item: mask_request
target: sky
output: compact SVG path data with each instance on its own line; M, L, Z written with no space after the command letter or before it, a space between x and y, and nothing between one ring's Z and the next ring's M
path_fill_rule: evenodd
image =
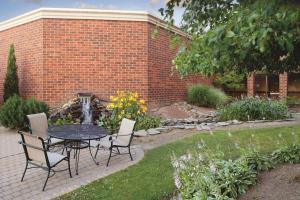
M158 11L159 8L164 7L166 0L0 0L0 22L25 13L41 7L62 8L83 8L94 9L117 10L128 10L147 11L152 14L158 17L161 17ZM184 9L177 8L175 14L175 21L176 25L180 25L181 17Z

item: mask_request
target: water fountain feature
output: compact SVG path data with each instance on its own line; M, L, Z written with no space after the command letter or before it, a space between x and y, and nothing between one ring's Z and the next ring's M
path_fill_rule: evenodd
M89 93L79 93L78 96L82 104L82 109L83 119L82 124L92 124L92 118L91 101L91 94Z
M82 106L83 118L84 116L82 123L83 124L91 124L92 122L92 113L90 107L90 102L84 102Z

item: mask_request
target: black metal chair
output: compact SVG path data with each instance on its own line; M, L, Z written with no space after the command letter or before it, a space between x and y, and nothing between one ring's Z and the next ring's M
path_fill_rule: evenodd
M115 138L111 137L109 138L110 142L110 148L109 146L110 154L107 163L107 165L108 167L111 157L118 155L125 154L129 154L132 161L133 159L133 157L132 157L130 148L133 137L135 124L137 122L124 118L121 123L121 125L118 133L116 137ZM128 153L121 153L119 149L120 148L126 148L128 149ZM116 149L116 151L113 150ZM114 156L113 154L114 152Z
M59 171L63 171L68 170L69 172L70 178L72 178L72 175L70 167L70 152L68 151L66 156L57 153L49 152L46 146L43 138L29 134L18 131L18 132L21 136L21 143L23 147L26 158L26 165L21 179L21 183L24 179L25 174L27 170L27 169L36 168L41 168L49 172L48 173L48 174L42 190L44 192L48 179L54 175L56 171L53 168L63 161L67 161L68 163L68 168L63 170L59 170ZM33 167L28 167L29 163ZM50 177L50 172L54 172L53 173Z
M48 147L53 147L56 145L60 144L64 144L64 140L54 138L50 138L48 134L48 124L47 115L44 113L39 113L35 114L27 115L28 120L30 125L29 129L31 134L38 136L44 139L45 144L46 144L48 149L50 148Z

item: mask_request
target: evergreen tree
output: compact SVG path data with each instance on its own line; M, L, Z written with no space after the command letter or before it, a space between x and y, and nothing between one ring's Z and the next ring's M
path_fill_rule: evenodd
M6 76L4 84L4 93L3 97L4 101L5 101L14 95L19 95L19 91L18 82L19 82L17 72L16 58L15 55L14 46L15 45L11 44L8 57L7 69Z

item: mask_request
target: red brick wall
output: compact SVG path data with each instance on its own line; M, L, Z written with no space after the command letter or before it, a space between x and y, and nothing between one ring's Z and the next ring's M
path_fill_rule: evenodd
M253 97L255 93L255 78L254 74L252 74L248 76L247 79L247 96L249 97Z
M279 96L282 100L283 99L287 96L288 92L288 74L286 73L282 73L284 74L280 74L279 77Z
M178 49L171 48L170 42L173 35L168 31L162 28L158 28L152 24L149 23L149 34L148 32L149 42L149 95L150 103L155 106L157 104L169 104L173 102L185 100L186 96L186 89L189 84L199 83L206 84L211 84L211 80L205 78L201 76L190 76L183 78L180 77L177 72L172 69L172 61L175 57ZM156 31L158 32L156 34L152 34Z
M12 43L15 45L15 52L17 63L18 68L19 84L20 92L22 96L27 97L35 96L39 99L43 99L43 85L42 81L43 69L43 56L42 58L43 51L42 44L43 46L42 37L42 20L38 20L33 22L25 24L9 29L0 32L0 104L3 100L3 85L7 68L7 60L9 48Z
M19 71L21 95L25 97L34 96L52 106L56 106L64 103L79 92L91 92L106 100L118 90L133 90L141 94L146 101L156 104L165 104L184 99L187 85L191 83L200 83L210 84L211 81L200 76L192 76L182 79L176 73L172 74L171 67L171 60L175 57L177 50L170 48L170 33L164 29L160 29L155 39L151 38L155 26L147 22L96 20L41 19L0 32L0 94L2 100L3 92L3 82L6 70L7 54L10 44L14 42Z
M141 93L146 100L148 100L147 63L147 24L143 22L117 21L89 20L74 20L52 19L44 19L44 26L44 100L52 105L62 103L79 92L91 92L105 99L119 90L133 90Z

